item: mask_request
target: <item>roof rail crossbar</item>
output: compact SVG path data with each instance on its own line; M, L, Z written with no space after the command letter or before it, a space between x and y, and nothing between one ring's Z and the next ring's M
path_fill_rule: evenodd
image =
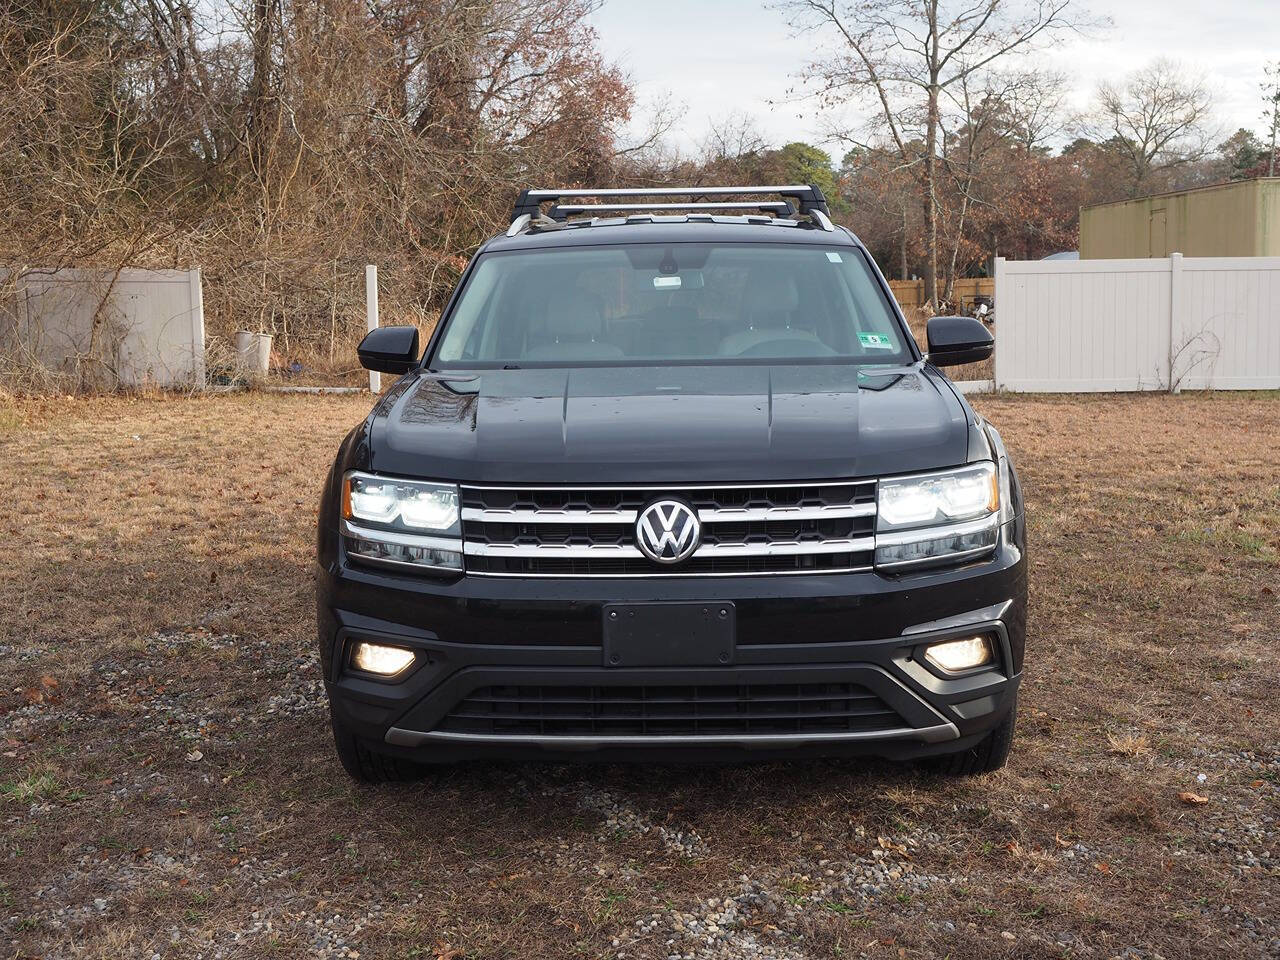
M734 210L774 213L781 217L795 216L796 210L789 201L772 202L738 202L638 203L576 204L557 204L551 208L549 216L555 220L563 220L568 214L587 213L654 211L681 212L687 211Z
M557 190L541 189L526 189L521 191L514 207L511 218L513 222L525 214L537 218L543 203L560 203L562 199L585 198L600 200L629 198L674 197L704 198L740 196L779 195L787 199L796 201L801 215L809 216L815 212L830 217L830 210L820 188L812 184L802 185L612 188L581 188ZM649 204L642 209L656 209Z

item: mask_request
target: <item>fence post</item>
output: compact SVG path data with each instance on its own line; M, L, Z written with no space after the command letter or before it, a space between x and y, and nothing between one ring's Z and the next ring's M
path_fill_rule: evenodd
M1168 373L1168 390L1172 393L1181 393L1181 388L1174 378L1175 374L1174 367L1177 350L1175 343L1175 331L1177 327L1176 319L1178 315L1179 304L1182 293L1182 253L1175 252L1170 255L1170 295L1169 328Z
M994 279L993 302L995 311L1000 311L1002 302L1005 302L1005 292L1002 287L1002 280L1005 276L1004 271L1005 258L997 256L994 260ZM993 391L1000 391L1003 387L1001 376L1001 361L1002 349L1001 344L1004 339L1003 331L997 327L998 338L993 356ZM997 312L997 319L1003 323L1004 318ZM1011 329L1011 324L1005 329Z
M373 264L367 264L365 270L366 300L366 312L367 330L371 331L379 327L378 291L377 266ZM369 371L369 378L370 391L376 394L380 392L380 374L376 371Z
M205 335L202 288L202 276L200 267L194 267L188 271L189 292L191 308L191 334L193 354L193 384L195 389L203 390L206 384L205 347L204 339Z

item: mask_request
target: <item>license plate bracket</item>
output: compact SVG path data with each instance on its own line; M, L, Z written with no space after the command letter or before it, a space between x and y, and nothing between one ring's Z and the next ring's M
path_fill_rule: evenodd
M736 612L733 602L715 602L606 603L603 613L603 647L604 665L610 667L721 666L734 663L736 648Z

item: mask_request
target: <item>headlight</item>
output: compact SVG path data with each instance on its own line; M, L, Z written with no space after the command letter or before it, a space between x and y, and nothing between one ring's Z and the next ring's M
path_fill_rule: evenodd
M878 485L877 528L875 561L877 566L892 567L954 561L978 555L994 548L998 534L1001 502L999 475L995 464L986 461L956 470L880 481Z
M457 486L452 485L387 478L352 471L346 474L344 483L343 516L350 520L397 526L404 529L456 535L459 529L459 495Z
M462 551L458 487L454 485L384 477L353 471L344 476L342 495L342 533L348 554L357 559L389 566L456 573L462 571Z

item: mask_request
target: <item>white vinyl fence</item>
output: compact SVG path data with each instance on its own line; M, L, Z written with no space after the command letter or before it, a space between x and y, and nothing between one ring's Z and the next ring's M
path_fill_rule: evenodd
M14 277L0 270L0 350L15 352L51 370L67 372L77 370L109 385L203 386L204 382L204 321L200 270L90 269L43 270L29 267Z
M1280 258L1185 258L1176 253L1168 259L1049 261L996 261L996 317L995 388L1029 392L1073 392L1208 389L1280 389Z

